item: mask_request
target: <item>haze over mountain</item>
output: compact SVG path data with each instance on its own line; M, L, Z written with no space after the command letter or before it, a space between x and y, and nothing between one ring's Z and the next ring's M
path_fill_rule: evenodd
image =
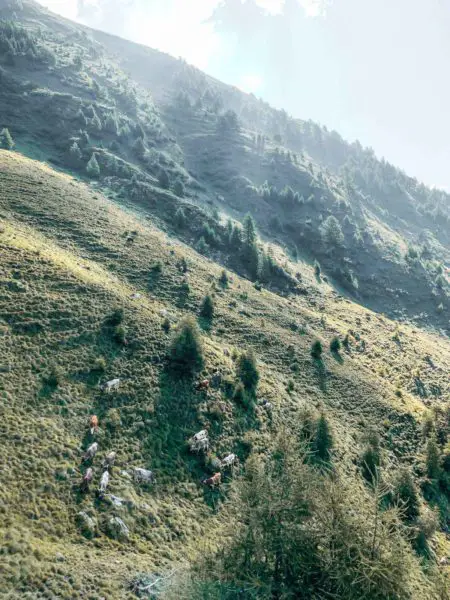
M440 0L399 0L394 3L387 0L345 0L324 2L320 0L205 0L201 2L180 0L85 1L67 0L41 0L44 5L96 28L101 29L181 57L219 79L248 91L299 118L310 118L336 130L351 142L357 139L365 146L373 147L376 153L416 176L429 185L450 189L450 178L448 173L450 124L446 111L450 101L450 87L445 76L446 58L449 54L450 6Z
M450 195L427 186L356 142L352 143L308 118L295 118L171 55L59 17L32 0L0 0L0 596L22 599L298 600L449 600L450 556ZM215 12L215 27L228 27L223 13Z

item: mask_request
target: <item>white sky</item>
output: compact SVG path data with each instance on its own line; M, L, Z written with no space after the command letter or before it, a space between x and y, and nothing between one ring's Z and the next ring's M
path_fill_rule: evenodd
M278 108L284 108L293 116L317 121L335 129L350 141L358 138L363 145L372 146L377 153L428 184L450 189L450 119L447 115L450 102L450 84L446 75L450 56L450 0L253 0L266 14L256 19L249 0L227 0L229 8L224 29L217 28L209 19L222 0L116 0L128 7L122 15L108 10L91 10L84 24L117 34L184 59L212 75L245 91L254 93ZM78 0L38 0L44 5L67 18L76 19ZM83 0L92 8L114 0ZM300 5L304 11L293 10Z

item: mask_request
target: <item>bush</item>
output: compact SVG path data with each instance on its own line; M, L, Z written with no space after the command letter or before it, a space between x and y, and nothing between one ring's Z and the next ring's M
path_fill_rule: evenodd
M0 147L7 150L12 150L15 144L11 135L8 128L4 128L0 133Z
M177 196L182 198L183 197L185 196L185 188L183 182L179 180L177 180L174 185L174 192Z
M339 353L339 352L341 348L341 343L338 337L333 337L333 338L330 343L330 350L335 353Z
M397 476L394 487L394 500L398 502L401 508L404 519L408 522L412 522L416 520L419 515L419 509L420 505L418 492L413 478L411 474L407 469L403 469Z
M434 439L430 439L427 444L426 453L426 464L427 474L429 478L435 480L439 479L441 469L440 468L440 460L439 449Z
M252 350L250 350L241 354L238 360L237 369L238 376L242 382L246 390L254 390L257 386L259 379L259 373L256 358Z
M180 229L184 229L186 225L186 217L185 212L183 208L179 207L176 212L175 215L175 222L176 226Z
M208 295L204 297L201 307L200 313L201 317L206 318L204 319L210 320L213 318L214 310L214 305L212 297Z
M100 168L95 153L93 153L91 157L91 158L87 164L86 169L87 173L92 177L98 177L100 174Z
M321 357L323 352L322 342L321 344L320 340L315 340L317 341L314 341L311 347L311 353L312 357L318 360L322 358Z
M160 187L161 187L165 189L169 189L170 185L170 181L169 176L166 170L165 169L161 169L160 174L159 172L158 180Z
M187 317L178 326L172 341L170 349L170 360L173 367L178 371L185 374L191 374L202 369L204 364L203 349L200 333L197 325L192 317Z
M370 483L374 483L378 477L378 473L381 462L381 454L379 445L375 444L369 444L366 448L362 455L361 459L362 467L362 473L364 478Z
M115 339L117 343L124 345L126 344L126 330L124 326L122 325L117 325L114 330L114 339Z
M330 458L330 454L333 444L333 439L328 422L324 413L322 413L317 423L315 434L313 440L313 450L316 457L323 461L328 461Z
M222 270L221 274L219 278L219 282L222 287L228 287L228 284L229 282L227 274L225 270Z
M51 387L55 388L60 385L63 379L63 374L61 368L55 365L52 365L49 371L44 380L46 384Z
M95 359L93 366L93 370L96 372L104 372L106 369L107 365L106 361L103 357L99 357Z
M170 330L171 326L170 320L166 317L163 322L162 324L162 328L167 334Z
M111 314L108 318L108 323L113 326L115 326L119 325L123 322L124 316L124 312L123 308L116 308Z

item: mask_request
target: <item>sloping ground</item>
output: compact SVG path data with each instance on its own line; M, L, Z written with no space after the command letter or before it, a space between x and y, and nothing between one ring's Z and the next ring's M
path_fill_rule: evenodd
M426 404L448 404L450 351L447 339L404 325L398 332L394 323L338 296L329 285L315 283L310 267L297 264L310 293L307 297L283 298L264 290L259 292L247 281L233 276L227 290L217 284L222 269L77 181L16 154L2 151L0 155L0 286L1 404L0 501L4 575L0 576L0 590L15 597L70 598L124 598L126 582L138 571L154 572L194 556L219 540L222 525L233 518L233 505L226 502L234 482L228 477L219 491L209 492L199 483L213 468L186 451L185 439L208 424L214 453L221 457L234 450L244 464L249 454L269 452L274 434L285 424L292 427L304 407L327 409L337 441L336 458L352 476L369 426L379 430L391 474L403 463L417 466L423 450L419 424ZM203 332L206 354L205 378L219 369L225 380L234 381L233 349L254 348L262 377L257 396L267 398L274 404L273 419L260 407L249 413L227 396L225 385L205 395L194 391L192 384L172 378L164 367L170 336L161 328L166 314L174 325L184 314L197 314L203 295L214 291L216 310L212 328ZM91 441L86 423L93 412L100 418L99 453L94 462L95 483L86 497L79 494L82 454ZM334 334L344 335L350 328L353 332L350 348L338 361L328 351L319 370L310 357L311 342L318 336L327 345ZM109 491L123 500L122 507L96 497L101 458L112 449L119 453ZM158 482L150 490L137 487L125 473L137 465L154 470ZM123 308L127 346L117 342L108 319L116 308ZM108 520L119 515L130 529L129 541L113 541L108 532ZM96 537L88 541L77 527L77 514L84 510L97 521ZM123 379L119 391L106 396L97 385L116 377ZM181 292L186 277L179 268L182 257L187 261L190 292L184 297ZM59 372L59 385L50 385L49 376L55 366ZM436 540L438 552L445 552L445 539ZM218 401L224 402L225 411L218 415ZM104 372L99 367L99 359L104 358Z

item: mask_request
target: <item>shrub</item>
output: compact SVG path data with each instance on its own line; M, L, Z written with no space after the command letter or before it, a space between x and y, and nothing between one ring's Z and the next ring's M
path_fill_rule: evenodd
M163 266L161 262L162 261L157 261L157 262L152 265L151 265L150 269L152 273L157 274L161 274L163 270Z
M320 340L315 340L312 345L311 348L311 353L312 357L318 360L322 358L321 357L323 352L322 342L321 344Z
M318 458L323 461L328 461L330 458L330 454L333 444L333 439L327 419L324 413L322 413L318 420L315 433L313 440L313 450Z
M201 317L206 318L204 319L210 320L213 318L214 310L214 305L212 297L208 295L204 297L201 307L200 313Z
M170 320L166 317L163 322L162 324L162 328L167 334L170 330L171 326Z
M413 478L411 474L407 469L403 469L397 476L394 487L394 498L399 504L402 509L404 518L408 522L412 522L416 520L419 515L419 498L416 486Z
M63 374L61 368L56 365L52 365L49 371L44 380L47 385L54 388L61 384L63 378Z
M183 208L179 207L176 212L175 215L175 222L176 226L180 229L184 229L186 225L186 216L184 211Z
M362 455L361 459L362 465L362 472L363 476L369 483L373 483L377 480L378 476L378 472L381 462L381 455L380 448L378 444L369 444L366 448Z
M187 317L178 326L172 341L170 349L170 360L173 367L180 372L187 374L191 374L202 369L204 364L203 349L200 333L197 325L192 317Z
M228 284L229 282L227 274L225 270L222 270L219 280L220 285L224 287L228 287Z
M91 158L87 164L86 169L87 173L92 177L98 177L100 174L100 168L95 153L93 153L91 157Z
M158 177L158 181L161 188L168 189L170 186L170 181L169 176L166 170L165 169L161 169Z
M105 421L104 419L105 424L108 429L113 430L118 429L121 425L121 420L119 411L115 408L110 408L107 412L105 416Z
M242 382L238 382L240 383L237 383L234 389L233 396L233 400L234 400L239 403L244 405L246 402L246 393L245 388Z
M125 345L126 343L126 330L124 326L122 325L117 325L114 330L114 339L115 339L117 343Z
M439 477L441 469L440 468L440 458L439 449L434 439L430 439L427 444L426 453L426 464L427 474L429 478L437 480Z
M111 314L108 318L108 323L114 326L120 325L123 321L124 317L124 312L123 308L116 308Z
M341 226L339 222L334 216L330 215L323 223L321 227L321 233L325 241L329 244L333 246L339 246L343 244L344 240L344 235Z
M106 361L103 357L99 357L95 359L93 366L93 370L97 372L104 372L106 369L107 365Z
M246 390L254 390L257 386L259 379L259 373L256 358L252 350L250 350L241 354L238 360L237 369L238 376L242 382Z
M174 185L174 193L179 197L184 197L185 195L185 188L183 182L179 180L177 180Z
M341 348L341 343L338 337L333 337L333 338L330 343L330 350L335 353L339 353L339 352Z
M0 147L4 149L10 150L11 151L15 144L11 135L8 128L4 128L0 133Z

